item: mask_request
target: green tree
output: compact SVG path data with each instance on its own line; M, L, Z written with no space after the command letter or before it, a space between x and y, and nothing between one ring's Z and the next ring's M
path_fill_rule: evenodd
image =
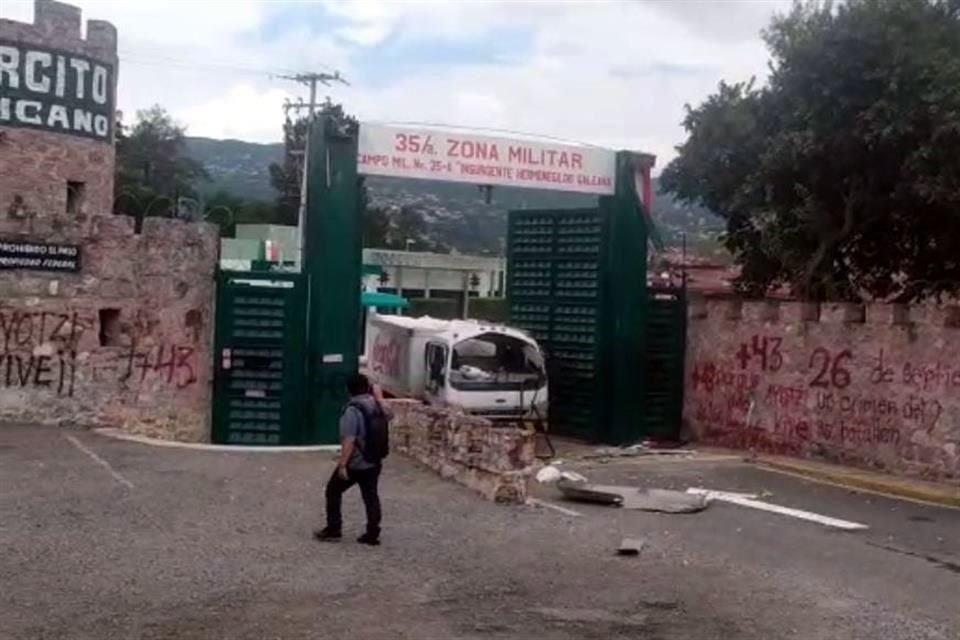
M298 223L302 183L302 171L309 119L305 117L295 120L287 119L283 126L285 152L283 162L272 164L269 168L272 186L277 193L276 206L276 224L294 225ZM426 233L426 224L417 212L404 210L397 216L387 209L375 205L371 202L365 180L361 177L359 186L360 192L360 210L363 217L362 232L363 246L377 248L404 248L405 239L400 239L401 236L418 240ZM335 116L355 126L358 121L345 113L342 106L328 100L318 109L321 114Z
M703 205L726 219L725 243L743 269L739 285L744 293L760 295L773 286L788 284L800 295L816 299L860 299L867 297L912 301L960 289L960 0L849 0L842 4L816 3L796 4L790 13L776 17L764 35L771 54L771 75L765 88L751 83L721 84L717 92L696 108L688 108L683 124L689 136L662 177L663 186L688 203Z
M209 180L209 176L202 165L188 155L185 140L185 127L177 123L162 107L156 105L148 109L138 111L136 123L128 130L121 121L117 124L116 147L115 212L143 217L148 216L172 216L182 212L186 199L196 203L198 183Z
M234 237L237 224L280 224L279 217L276 207L273 203L257 200L249 200L221 190L206 200L204 204L204 220L220 225L221 237Z
M283 162L271 164L269 168L271 183L277 193L276 206L278 217L282 224L297 226L299 219L299 211L302 183L302 168L304 161L308 121L305 117L294 121L288 118L283 125L284 143L285 150Z
M277 194L276 207L281 224L297 225L299 220L299 209L302 186L302 168L304 164L309 118L303 117L296 120L286 119L283 127L285 152L282 163L272 163L269 168L271 183ZM331 102L328 98L319 108L319 114L335 116L356 126L356 119L346 114L342 106Z

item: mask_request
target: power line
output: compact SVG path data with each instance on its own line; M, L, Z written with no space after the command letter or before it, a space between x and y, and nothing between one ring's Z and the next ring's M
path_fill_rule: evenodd
M288 68L261 68L225 62L186 60L167 56L145 53L126 51L120 51L121 62L153 66L164 66L199 69L211 69L224 70L242 73L267 76L273 78L284 78L301 73ZM332 78L339 76L338 72L327 74ZM328 68L326 65L319 65Z
M291 80L309 87L310 91L309 103L304 103L301 101L298 103L287 103L284 107L285 111L304 109L309 109L309 115L313 116L315 112L316 108L317 84L322 84L329 87L332 82L337 82L349 86L349 82L344 79L338 71L332 73L320 72L277 75L279 79Z
M171 59L145 58L121 54L120 61L126 64L183 68L183 69L228 71L236 73L271 77L278 77L287 71L276 69L272 70L226 64L208 63L198 63Z

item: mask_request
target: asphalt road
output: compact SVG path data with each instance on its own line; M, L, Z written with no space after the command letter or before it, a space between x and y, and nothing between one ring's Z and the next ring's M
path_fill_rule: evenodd
M870 531L846 534L778 515L718 503L699 514L674 516L566 503L585 515L574 519L547 509L496 506L399 458L391 458L384 479L385 523L384 546L372 550L349 541L328 546L313 542L309 531L320 522L322 486L332 467L330 455L197 452L115 441L87 432L0 426L0 638L267 639L271 638L562 639L855 639L960 638L960 512L844 492L729 462L681 461L578 465L592 480L678 488L696 485L735 491L768 491L772 502L869 524ZM648 546L634 559L612 553L623 536L645 537ZM348 495L346 517L355 534L362 528L359 495ZM541 497L554 501L552 489L544 488Z

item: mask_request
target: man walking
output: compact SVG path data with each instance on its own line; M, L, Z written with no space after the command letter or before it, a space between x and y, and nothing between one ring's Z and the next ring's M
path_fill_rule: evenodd
M381 402L382 398L379 389L375 389L364 375L356 374L347 381L347 389L351 398L340 417L341 452L337 466L326 486L326 527L314 533L315 539L323 541L335 541L342 538L342 494L355 484L359 485L366 511L367 523L366 531L357 541L372 546L379 545L381 510L378 492L378 482L382 467L382 460L388 455L388 430L389 416Z

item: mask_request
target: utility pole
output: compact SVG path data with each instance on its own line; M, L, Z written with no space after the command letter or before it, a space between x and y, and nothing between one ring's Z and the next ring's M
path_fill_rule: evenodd
M317 85L322 84L328 87L332 81L350 85L338 72L333 73L308 73L292 75L280 75L279 78L294 81L309 87L309 102L305 103L301 100L296 103L286 102L284 109L287 114L292 110L299 112L302 108L308 110L308 122L312 122L317 106ZM297 261L298 268L303 271L304 236L307 189L307 167L309 155L310 133L311 128L308 123L305 144L300 181L301 185L300 201L298 206Z

